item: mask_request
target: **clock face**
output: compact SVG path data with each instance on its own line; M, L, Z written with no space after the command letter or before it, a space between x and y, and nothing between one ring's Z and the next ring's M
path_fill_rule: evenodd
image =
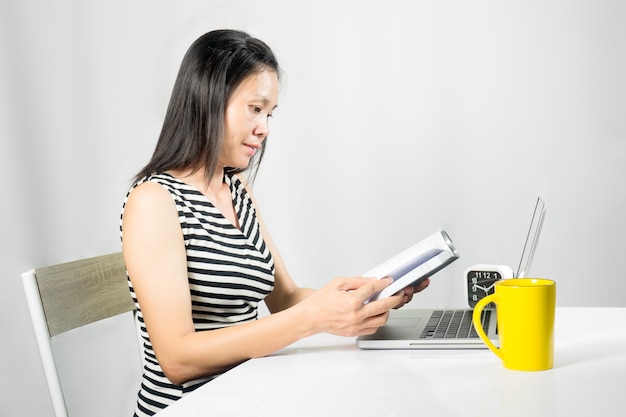
M475 307L476 303L481 299L488 295L493 294L495 289L495 283L503 278L499 271L491 270L471 270L466 273L467 285L468 303L471 308ZM487 307L492 307L494 303L490 303Z

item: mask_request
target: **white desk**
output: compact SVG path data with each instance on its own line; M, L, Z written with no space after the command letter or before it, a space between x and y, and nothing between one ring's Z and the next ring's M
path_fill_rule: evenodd
M550 416L607 416L626 415L626 308L558 308L556 317L555 366L553 370L531 373L506 370L491 351L365 351L357 348L354 339L320 335L300 341L269 357L251 360L237 367L185 397L158 414L162 417L253 416L257 417L304 416L429 416Z

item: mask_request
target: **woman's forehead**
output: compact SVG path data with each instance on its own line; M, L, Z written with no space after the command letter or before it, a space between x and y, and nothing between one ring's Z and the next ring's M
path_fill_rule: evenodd
M236 88L233 92L231 99L241 98L242 99L253 99L258 100L274 108L278 105L279 86L278 77L275 71L268 69L253 73L246 77Z

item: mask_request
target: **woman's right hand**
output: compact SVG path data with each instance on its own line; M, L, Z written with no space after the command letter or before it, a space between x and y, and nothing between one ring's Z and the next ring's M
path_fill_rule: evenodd
M342 336L355 336L373 334L378 328L386 323L389 316L389 310L401 303L403 294L399 293L395 295L370 302L364 303L368 298L384 289L393 282L391 278L378 279L361 277L340 277L332 280L303 301L301 307L307 307L307 317L311 322L312 333L324 332Z

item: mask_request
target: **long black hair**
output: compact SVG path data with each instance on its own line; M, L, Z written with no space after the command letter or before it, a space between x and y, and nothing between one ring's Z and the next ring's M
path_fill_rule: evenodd
M280 75L279 65L271 49L263 42L243 32L234 30L216 30L204 34L191 45L183 58L172 93L160 135L151 160L136 176L135 181L153 173L160 173L173 169L191 169L195 172L205 166L205 177L210 178L217 168L223 141L225 112L226 104L232 93L246 77L254 73L269 69ZM235 173L253 169L252 178L256 173L265 150L266 141L263 141L261 149L255 155L247 168L229 171Z

